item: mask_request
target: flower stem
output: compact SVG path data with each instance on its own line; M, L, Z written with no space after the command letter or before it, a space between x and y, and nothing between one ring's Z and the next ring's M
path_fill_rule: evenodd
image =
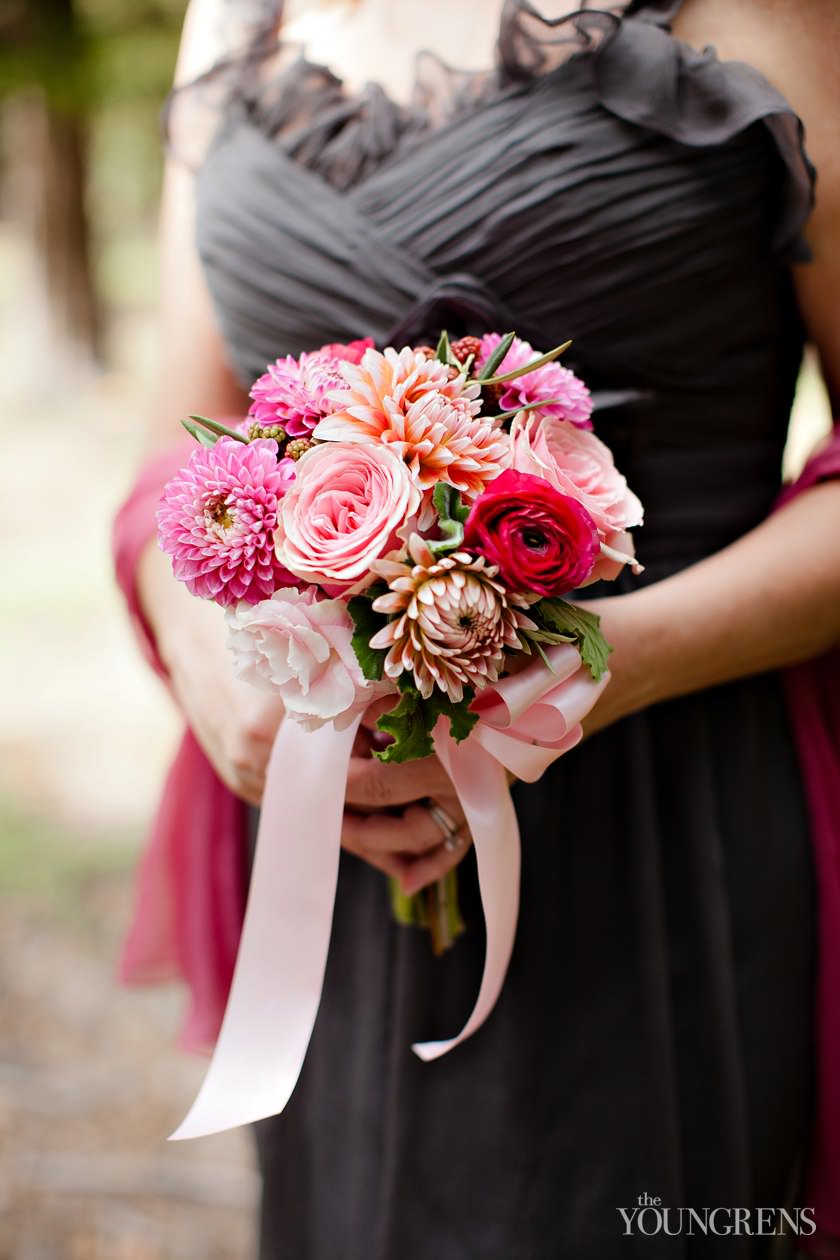
M405 926L413 926L427 929L430 935L433 953L439 957L450 948L466 928L459 909L457 871L453 869L435 883L417 893L409 895L403 893L397 880L389 877L389 887L392 912L396 921Z

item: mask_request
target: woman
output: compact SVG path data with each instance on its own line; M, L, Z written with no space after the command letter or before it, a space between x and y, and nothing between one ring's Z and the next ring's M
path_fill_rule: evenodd
M428 800L461 817L436 761L386 768L360 752L351 764L334 935L321 1010L303 1076L286 1113L258 1127L265 1188L261 1256L314 1260L530 1260L624 1256L766 1256L779 1240L750 1234L645 1236L620 1214L656 1196L664 1206L746 1208L804 1205L798 1184L812 1126L814 895L805 800L777 670L825 651L840 638L840 486L826 480L769 516L779 489L781 453L805 328L819 351L830 392L840 394L840 166L832 140L840 99L834 71L840 19L833 2L651 1L553 19L549 4L474 0L352 4L261 9L244 54L235 0L192 0L179 72L194 87L175 99L174 133L195 136L208 92L221 106L196 177L176 161L168 172L164 204L164 353L156 440L170 443L174 417L189 411L241 414L248 382L276 355L365 334L383 342L510 326L539 346L574 337L575 366L600 397L595 424L648 509L638 546L645 576L627 576L598 605L614 651L611 683L587 722L587 740L531 787L514 787L524 845L521 921L506 988L490 1021L473 1040L432 1066L414 1060L409 1045L456 1029L474 995L484 945L469 844L447 844ZM278 710L231 677L218 611L178 589L152 544L126 579L186 718L217 775L238 798L258 806ZM469 932L440 963L422 938L388 922L382 870L417 890L459 862ZM820 184L815 208L796 115L804 121Z

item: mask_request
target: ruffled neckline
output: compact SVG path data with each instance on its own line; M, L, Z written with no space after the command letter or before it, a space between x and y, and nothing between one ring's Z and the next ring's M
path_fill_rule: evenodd
M313 171L339 191L347 191L385 163L499 98L526 92L543 80L586 91L618 118L697 149L723 144L755 123L764 123L787 173L782 214L775 240L776 249L798 259L805 255L800 236L813 202L814 169L806 156L802 124L789 102L756 68L741 62L720 60L713 46L699 51L675 37L669 28L681 0L631 0L622 13L585 8L551 18L532 0L504 0L495 49L495 65L482 70L459 70L429 51L418 53L411 103L397 103L378 82L351 91L335 71L309 58L304 46L272 36L255 39L245 53L172 97L169 132L177 154L198 167L213 141L244 120L282 148L289 158Z

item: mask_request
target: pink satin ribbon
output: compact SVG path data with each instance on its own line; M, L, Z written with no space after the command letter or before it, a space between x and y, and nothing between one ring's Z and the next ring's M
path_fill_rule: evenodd
M319 1006L332 923L347 772L359 719L340 733L330 725L309 733L290 720L281 724L269 763L246 916L229 999L213 1059L191 1110L171 1139L178 1140L215 1133L281 1113L298 1081ZM486 929L485 967L476 1004L462 1031L449 1040L415 1044L414 1051L425 1060L436 1059L473 1034L491 1013L504 982L515 936L519 898L520 846L518 826L507 783L506 769L525 781L536 781L552 761L580 741L582 719L595 703L608 678L594 684L575 648L565 644L548 650L554 673L535 665L484 690L474 704L481 718L468 740L455 744L443 719L434 732L436 749L458 795L473 836Z

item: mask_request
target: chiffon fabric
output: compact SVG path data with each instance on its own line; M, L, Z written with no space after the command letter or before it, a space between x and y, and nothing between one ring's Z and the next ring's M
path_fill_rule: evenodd
M768 1256L769 1238L624 1236L618 1211L650 1193L672 1207L808 1205L798 1186L813 1129L816 909L808 809L780 676L762 675L660 705L612 726L558 761L538 784L514 789L523 840L522 915L509 975L495 1013L474 1039L434 1065L418 1062L408 1047L460 1028L478 986L484 939L472 856L460 868L467 933L444 959L434 960L424 935L391 922L383 876L344 854L323 1001L299 1087L284 1114L257 1126L264 1185L262 1260L597 1260L614 1256ZM722 548L765 518L779 496L781 457L803 341L786 263L808 257L801 237L814 190L799 123L787 102L755 69L687 48L668 29L677 4L631 4L621 16L593 9L555 18L524 0L507 0L493 70L466 75L421 56L413 105L400 108L376 84L352 95L332 73L276 40L276 12L255 23L244 54L172 101L172 145L197 166L198 245L232 367L245 386L276 356L368 334L382 343L512 327L541 348L574 338L570 359L596 393L595 426L647 508L637 543L645 574L622 576L619 590L658 580ZM126 974L143 978L173 959L189 976L203 947L216 963L191 1040L205 1041L220 1013L233 954L228 926L214 942L207 900L236 917L243 865L242 811L196 824L189 805L190 783L218 792L192 744L145 863ZM195 836L201 890L150 932L156 878L172 889L176 818ZM840 1234L840 1160L830 1137L817 1150L822 1228ZM817 867L837 883L836 799L811 821L828 838ZM837 989L836 965L821 971L820 1001ZM831 1058L822 1054L821 1092L831 1076ZM840 912L840 891L819 902ZM790 695L805 715L804 691Z

